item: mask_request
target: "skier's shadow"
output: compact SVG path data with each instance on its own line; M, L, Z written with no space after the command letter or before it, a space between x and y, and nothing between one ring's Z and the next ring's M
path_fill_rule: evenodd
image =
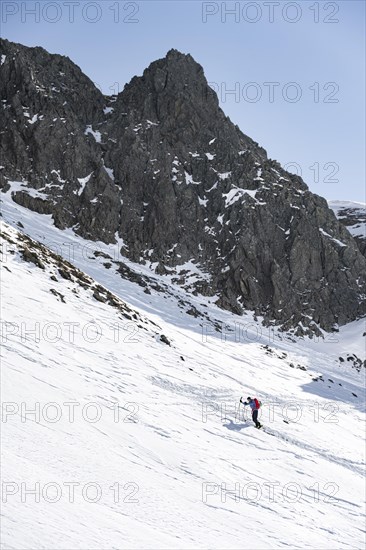
M226 428L233 431L240 431L244 428L246 429L250 427L251 426L247 423L236 423L232 420L227 418L225 419L229 422L225 424L222 425Z

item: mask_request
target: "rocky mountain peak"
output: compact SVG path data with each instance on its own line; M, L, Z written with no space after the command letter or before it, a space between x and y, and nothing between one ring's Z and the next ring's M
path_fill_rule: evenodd
M0 136L2 163L0 182L4 191L12 192L13 200L40 213L51 214L58 228L73 227L75 232L88 239L116 243L116 237L123 239L122 253L135 262L148 264L191 292L214 296L218 304L239 314L245 309L253 310L268 323L273 322L302 331L330 330L336 323L343 324L365 313L366 261L349 232L337 219L324 199L311 193L301 178L287 172L250 138L241 132L220 109L216 94L208 85L202 67L190 56L171 49L164 58L152 63L140 77L134 77L117 97L105 98L72 61L37 48L29 48L1 41L1 95L5 129Z
M26 105L30 118L45 110L51 110L56 114L61 107L64 114L77 112L80 120L84 123L100 120L103 113L102 109L105 102L102 94L88 77L82 73L81 69L67 57L56 54L51 55L41 47L30 48L0 38L0 51L2 56L0 94L1 100L7 102L10 97L17 116L22 116L22 107ZM83 97L83 101L80 101L79 97ZM32 96L32 102L28 101Z
M223 115L219 109L217 97L213 90L209 87L202 68L190 55L186 55L174 50L170 50L165 58L155 61L146 69L141 77L134 77L119 96L117 104L126 104L136 110L136 116L141 118L150 116L161 123L170 122L173 116L176 129L183 130L191 125L198 118L202 119L214 113L222 119ZM191 121L186 120L190 117Z

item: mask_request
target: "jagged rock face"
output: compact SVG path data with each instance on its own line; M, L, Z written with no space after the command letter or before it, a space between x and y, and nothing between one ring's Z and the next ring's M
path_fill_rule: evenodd
M295 326L332 328L335 323L343 324L365 313L365 293L366 261L349 232L336 218L324 199L310 192L302 179L283 170L278 163L267 158L266 152L236 127L219 108L217 97L206 81L202 68L190 56L171 50L164 59L152 63L141 77L135 77L117 97L105 98L69 59L49 54L40 48L28 48L2 40L1 93L6 126L0 141L2 156L1 182L5 191L9 186L8 181L28 181L24 188L13 194L14 200L41 213L51 213L58 228L71 227L84 238L114 242L117 235L124 240L123 253L135 262L154 262L158 273L177 273L177 279L194 291L218 297L218 304L238 313L244 308L253 310L267 321L274 320L288 328ZM194 280L191 275L192 265L198 271Z
M0 90L4 128L1 135L1 159L0 184L6 189L8 180L27 181L30 187L43 191L35 196L19 191L14 198L18 203L42 213L52 214L57 225L61 228L81 223L87 216L103 240L113 241L120 206L118 192L103 168L102 150L90 133L85 135L89 125L95 125L106 118L103 112L105 104L103 96L89 79L67 58L57 55L51 55L41 48L29 48L3 40L1 44L1 75ZM89 201L94 198L89 194L95 188L105 196L100 210ZM111 228L103 213L111 210L116 221ZM83 188L85 178L91 175L83 197L80 192Z
M328 205L334 212L339 221L347 228L354 238L362 254L366 257L366 205L363 203L359 203L347 201L328 201Z

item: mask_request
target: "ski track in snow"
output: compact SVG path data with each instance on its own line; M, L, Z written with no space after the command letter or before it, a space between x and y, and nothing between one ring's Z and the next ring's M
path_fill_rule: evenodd
M178 306L175 294L212 318L233 327L238 318L215 307L207 298L187 296L182 289L171 287L172 296L153 291L148 297L140 287L103 268L103 258L89 259L95 249L111 253L113 247L81 240L70 231L57 231L51 224L50 217L37 215L11 202L8 195L2 197L3 219L14 226L21 220L26 235L58 246L67 258L71 245L88 245L88 253L75 258L74 263L158 326L146 323L133 339L125 321L113 308L92 298L92 292L81 288L59 276L56 269L46 266L45 271L21 260L19 254L7 254L1 271L2 293L2 320L19 328L18 333L8 334L2 345L1 384L3 402L16 404L17 410L2 421L2 481L16 483L20 491L3 499L1 512L3 548L86 549L139 548L310 548L363 548L365 540L364 372L338 365L335 359L349 351L362 355L364 321L354 322L340 330L337 342L269 340L236 342L229 332L226 341L210 327L206 341L202 334L202 318L193 318ZM63 492L57 503L28 495L22 503L21 483L32 489L36 482L57 484ZM258 395L263 402L261 414L264 430L256 430L247 414L238 409L239 396ZM63 414L57 422L48 421L57 409L50 407L48 416L21 415L22 402L30 409L55 402ZM87 483L98 483L103 493L97 502L88 502L81 492ZM80 328L96 322L102 331L99 341L87 341ZM94 402L102 413L98 422L89 422L80 411ZM21 323L30 330L39 322L42 338L21 338ZM78 402L73 423L69 419L67 402ZM65 483L75 482L75 502L71 502ZM65 322L78 322L72 343ZM166 335L172 343L169 347L155 337L155 333ZM57 339L50 323L55 323L62 331ZM112 488L117 482L120 493L116 503ZM50 292L51 287L63 295L66 303ZM122 326L118 335L110 328L115 322ZM275 353L267 354L261 345L268 344ZM322 373L324 381L313 382L312 377ZM251 313L239 320L254 323ZM147 266L139 266L140 272L151 275ZM14 241L17 234L5 226ZM51 273L56 274L58 282L50 280ZM164 277L153 276L163 285ZM299 364L306 367L306 372L295 367ZM47 339L42 331L49 326ZM247 331L253 338L255 327Z

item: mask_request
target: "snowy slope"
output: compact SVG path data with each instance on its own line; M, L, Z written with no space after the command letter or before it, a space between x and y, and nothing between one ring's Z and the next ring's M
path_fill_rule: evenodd
M351 234L355 237L366 239L366 203L347 201L332 200L327 202L329 206L333 211L338 219L349 221L346 225Z
M140 286L117 275L113 267L103 268L106 258L92 254L96 250L115 258L117 248L83 241L70 232L55 230L48 219L13 204L5 196L2 211L5 220L14 226L21 221L23 232L48 245L114 293L113 304L100 302L106 292L96 284L4 223L2 251L2 448L2 548L289 548L362 548L365 542L364 370L350 353L364 360L364 320L354 322L324 340L299 340L266 330L249 315L239 318L216 308L207 298L192 297L170 284L165 292ZM253 394L263 400L262 419L266 431L256 431L247 415L237 409L239 397ZM151 276L150 266L142 266L141 273ZM158 285L167 285L167 279L155 276Z

